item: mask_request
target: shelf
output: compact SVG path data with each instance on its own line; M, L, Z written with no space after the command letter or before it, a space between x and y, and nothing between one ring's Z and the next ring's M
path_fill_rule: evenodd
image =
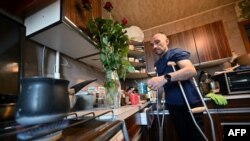
M126 75L126 79L139 79L148 78L148 77L147 73L127 73Z
M130 62L131 64L132 65L136 68L146 67L146 63L136 62Z
M130 40L129 44L136 46L144 46L144 44L145 43L141 42Z
M144 51L133 50L129 50L128 56L134 57L138 58L136 57L144 57L145 56Z

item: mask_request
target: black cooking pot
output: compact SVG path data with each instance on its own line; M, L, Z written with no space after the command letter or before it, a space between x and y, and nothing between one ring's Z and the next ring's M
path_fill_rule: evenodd
M61 119L66 116L66 115L70 110L70 103L68 93L68 89L69 81L67 80L50 78L38 77L32 77L30 78L25 78L21 79L21 92L19 96L16 108L15 117L17 122L20 124L26 125L44 123L54 121Z

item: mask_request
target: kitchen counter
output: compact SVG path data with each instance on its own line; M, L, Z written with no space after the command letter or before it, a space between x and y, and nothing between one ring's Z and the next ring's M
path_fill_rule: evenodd
M134 133L134 128L131 128L130 124L134 126L138 126L138 131L140 131L140 126L135 124L137 122L130 122L135 116L137 112L139 112L151 103L149 102L144 102L137 105L129 105L123 106L117 109L113 109L95 108L91 110L87 110L69 113L69 115L65 119L49 123L39 125L29 126L21 126L14 124L13 127L11 125L11 129L8 129L10 125L3 126L4 128L7 126L6 130L0 132L0 140L6 141L11 140L17 140L17 135L21 139L31 139L50 140L48 139L55 140L109 140L111 137L116 139L117 135L127 141L131 140L135 134ZM133 132L130 130L133 129Z
M246 112L250 113L250 94L235 94L233 95L224 95L228 102L228 105L224 106L220 106L215 104L211 99L212 98L204 98L204 99L209 111L212 113L216 113L221 112L219 113L231 111L236 112L234 111L241 112ZM154 114L156 115L159 114L169 115L169 111L166 109L167 110L157 112L157 110L154 110L153 113Z
M97 118L101 120L124 120L130 116L134 114L148 106L151 103L149 102L142 102L141 104L133 105L129 105L123 106L119 108L115 109L99 108L95 108L90 110L78 111L76 112L78 116L89 114L86 116L92 116L91 113L94 113L95 116L98 116L104 113L107 113Z
M234 94L230 95L222 95L225 96L225 97L227 100L232 99L241 99L250 98L250 94ZM210 98L204 98L204 100L210 100Z

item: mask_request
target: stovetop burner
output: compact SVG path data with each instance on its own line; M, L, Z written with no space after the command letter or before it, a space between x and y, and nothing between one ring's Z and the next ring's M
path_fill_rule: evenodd
M18 124L14 121L5 122L0 125L0 141L1 140L7 136L15 136L19 140L52 140L56 140L56 139L61 137L62 133L63 130L70 127L75 126L96 118L95 114L92 112L90 112L78 117L77 113L70 113L65 119L59 120L55 122L42 124L32 125L27 126ZM113 111L109 111L99 115L100 116Z
M48 135L52 136L50 134L60 131L64 129L69 125L70 121L69 119L64 119L66 120L62 120L50 123L35 125L24 126L19 124L14 121L12 121L1 124L0 129L0 140L1 138L2 137L16 135L17 139L22 140L31 140L40 138L44 136Z
M50 134L54 134L54 132L60 131L67 127L69 123L69 120L61 120L63 121L59 121L51 123L43 124L36 128L25 131L17 134L17 138L23 140L27 140L40 138L47 135L50 136Z

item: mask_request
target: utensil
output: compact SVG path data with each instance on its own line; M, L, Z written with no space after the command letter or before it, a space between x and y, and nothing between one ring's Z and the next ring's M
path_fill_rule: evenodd
M69 92L69 94L74 94L81 90L82 88L91 83L97 80L98 79L94 79L90 80L87 80L77 84L70 87Z

